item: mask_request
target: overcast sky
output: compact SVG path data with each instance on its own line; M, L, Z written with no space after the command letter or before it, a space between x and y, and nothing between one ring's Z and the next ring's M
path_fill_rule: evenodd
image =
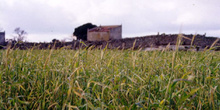
M13 30L17 27L25 30L28 34L26 39L29 41L36 42L50 41L54 38L61 40L61 39L70 38L75 28L79 26L88 22L98 25L118 25L122 24L123 32L123 38L128 37L132 37L150 35L159 33L166 33L168 34L177 33L181 30L182 33L193 34L197 33L202 34L206 33L207 36L213 36L220 37L220 0L1 0L0 7L0 28L6 31L6 38L12 38L13 34Z

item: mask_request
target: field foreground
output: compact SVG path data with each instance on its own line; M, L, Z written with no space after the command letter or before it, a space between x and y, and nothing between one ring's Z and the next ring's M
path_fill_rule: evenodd
M66 50L62 49L58 50L11 50L0 50L0 109L213 109L220 110L220 52L209 51L197 52L193 52L187 51L183 52L175 51L154 51L148 52L144 51L122 50L96 50Z

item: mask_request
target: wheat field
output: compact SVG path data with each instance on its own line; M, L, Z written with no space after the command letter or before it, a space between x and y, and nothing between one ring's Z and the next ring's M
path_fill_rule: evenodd
M207 50L199 52L183 51L156 51L128 50L88 49L70 50L62 49L40 50L30 49L28 50L9 49L5 50L0 50L0 109L86 109L125 109L155 109L159 110L166 109L213 109L220 110L220 52Z

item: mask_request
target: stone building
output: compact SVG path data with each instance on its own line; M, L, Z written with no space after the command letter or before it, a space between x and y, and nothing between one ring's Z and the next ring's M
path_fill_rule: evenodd
M122 25L113 25L109 26L101 26L90 29L88 29L87 36L87 40L90 41L106 41L116 39L121 39L122 37Z
M3 45L5 42L5 32L0 32L0 45Z

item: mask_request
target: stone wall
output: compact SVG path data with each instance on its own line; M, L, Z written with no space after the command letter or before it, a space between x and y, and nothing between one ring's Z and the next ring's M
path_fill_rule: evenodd
M170 49L175 51L175 47L178 35L176 34L172 34L174 35L156 35L141 37L132 38L118 39L107 41L82 41L85 43L80 43L80 41L75 40L71 42L66 42L62 43L60 42L53 44L55 43L25 43L17 44L15 43L11 45L11 48L27 49L31 48L40 49L49 49L53 48L57 49L62 48L70 49L89 48L98 48L102 49L106 47L106 45L108 49L138 49L149 50L160 49L160 50L167 47L167 45L170 45ZM188 38L190 38L188 39L183 38L182 41L181 45L183 45L179 48L186 49L194 49L198 50L197 47L199 47L199 50L206 48L208 48L219 38L213 37L206 37L201 35L197 35L192 45L195 48L191 48L191 40L193 36L194 35L183 35ZM214 45L217 48L214 50L220 50L220 40Z

